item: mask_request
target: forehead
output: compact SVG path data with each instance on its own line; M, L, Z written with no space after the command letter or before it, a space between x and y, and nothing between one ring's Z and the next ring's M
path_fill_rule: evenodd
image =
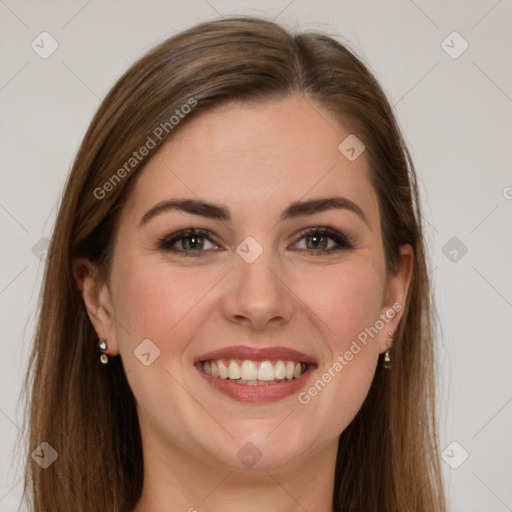
M378 213L375 193L369 179L367 164L364 153L354 161L350 161L339 149L339 145L351 134L350 130L321 106L312 100L294 96L258 104L229 103L200 114L181 128L163 145L140 173L129 201L131 205L126 215L137 216L157 202L173 197L200 199L228 205L234 212L238 210L241 216L261 215L273 207L280 208L294 201L318 198L340 194L360 204L370 218Z

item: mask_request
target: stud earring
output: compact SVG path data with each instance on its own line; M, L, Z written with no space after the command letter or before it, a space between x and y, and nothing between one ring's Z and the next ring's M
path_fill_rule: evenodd
M101 351L105 351L107 348L107 344L106 339L101 339L99 342L98 346L100 350ZM100 357L100 362L105 365L108 364L109 360L108 355L104 353L102 353Z
M384 357L384 368L390 370L392 365L391 364L390 350L393 337L393 333L389 333L388 350L385 352Z

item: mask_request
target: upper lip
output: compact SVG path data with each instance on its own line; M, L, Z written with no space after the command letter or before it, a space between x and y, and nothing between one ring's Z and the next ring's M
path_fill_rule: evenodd
M200 356L195 359L194 363L218 359L245 359L258 361L269 360L289 360L297 362L302 362L310 364L316 364L316 360L312 357L302 352L289 348L276 346L274 347L265 347L257 348L241 345L237 345L218 349L211 351Z

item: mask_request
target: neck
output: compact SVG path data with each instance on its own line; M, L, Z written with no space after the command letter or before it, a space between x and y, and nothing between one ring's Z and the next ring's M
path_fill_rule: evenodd
M144 483L141 498L132 512L172 512L176 511L191 512L207 511L238 512L242 509L246 512L305 512L333 512L332 506L337 448L337 439L312 456L303 460L296 460L285 467L266 469L257 469L253 468L241 469L220 464L214 465L192 457L174 445L164 447L154 440L144 442L143 435L144 459Z

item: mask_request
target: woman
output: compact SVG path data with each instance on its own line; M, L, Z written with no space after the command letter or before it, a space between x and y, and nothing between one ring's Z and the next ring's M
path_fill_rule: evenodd
M25 486L32 486L35 511L152 511L174 510L445 511L445 504L439 466L434 409L432 318L415 173L389 104L371 73L349 50L325 35L310 33L292 35L273 23L253 18L230 18L198 25L162 43L130 68L107 95L84 138L66 186L48 256L40 316L31 363L30 455Z

